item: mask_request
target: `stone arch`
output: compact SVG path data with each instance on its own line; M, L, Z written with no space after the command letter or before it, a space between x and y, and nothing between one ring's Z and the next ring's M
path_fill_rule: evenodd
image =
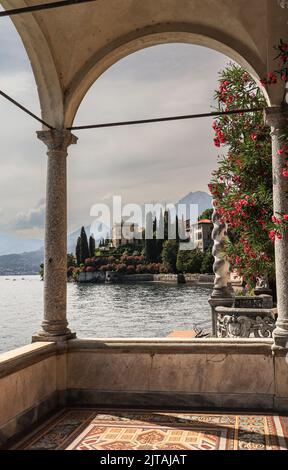
M37 86L41 109L42 119L57 128L63 127L64 113L63 98L63 94L58 74L50 47L41 28L33 15L28 14L24 15L18 15L11 18L14 25L21 38L30 61ZM28 6L24 0L3 0L1 3L5 9L10 9L24 7Z
M256 53L254 49L249 50L246 46L235 40L224 35L221 42L211 30L205 34L202 27L198 29L189 25L161 25L134 32L110 44L102 50L94 54L77 73L73 78L65 94L64 101L64 126L71 127L74 120L78 109L81 103L89 89L104 72L120 60L137 51L157 45L171 43L179 43L204 46L222 53L241 65L252 75L255 80L259 82L261 77L265 76L266 72L266 65ZM265 97L269 106L271 103L268 93L264 90Z

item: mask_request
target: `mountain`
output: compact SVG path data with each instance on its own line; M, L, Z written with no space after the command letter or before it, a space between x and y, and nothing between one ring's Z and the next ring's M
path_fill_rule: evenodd
M38 240L40 248L33 250L20 253L16 251L13 254L0 254L0 275L13 275L22 274L20 275L37 274L39 271L39 267L44 258L44 249L42 240ZM81 228L69 234L67 238L67 253L75 253L75 251L77 240L80 234ZM88 239L90 235L90 226L86 226L85 229ZM109 236L110 230L105 226L104 230ZM23 246L23 240L18 240L18 246ZM6 237L0 237L0 244L2 243L2 238L5 242ZM36 239L34 245L30 239L31 244L30 246L37 246ZM96 237L96 242L99 242L101 237ZM5 245L4 246L0 245L3 253ZM15 247L11 241L11 244L7 246ZM96 224L96 229L100 227ZM24 240L25 243L30 240Z
M198 216L202 216L201 215L205 210L213 208L212 203L212 198L208 193L200 191L196 192L191 192L189 193L180 200L179 201L176 205L179 206L180 204L186 206L186 212L189 219L190 209L190 205L198 205L198 214L195 214L195 221L197 220Z
M18 254L25 252L35 251L40 249L43 245L43 240L39 239L27 239L21 238L11 235L0 234L0 256L11 253Z
M0 275L13 275L20 274L22 275L35 274L39 273L39 265L43 262L44 256L44 249L42 248L38 250L30 252L26 252L19 254L14 254L4 255L0 256Z

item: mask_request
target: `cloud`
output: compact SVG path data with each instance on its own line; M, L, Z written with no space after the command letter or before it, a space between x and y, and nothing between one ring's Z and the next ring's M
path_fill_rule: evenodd
M44 199L41 199L34 208L29 209L27 212L20 212L16 215L16 219L13 227L17 230L28 230L36 228L43 228L45 220L45 211L46 205Z
M69 148L68 164L68 218L69 232L90 220L90 207L97 202L106 201L112 194L120 194L124 202L177 201L190 191L207 190L207 183L217 163L210 120L204 120L77 132L78 144ZM209 111L213 103L213 95L217 82L217 73L230 60L223 55L202 47L182 44L169 44L146 49L131 55L116 64L104 73L91 88L80 107L74 125L203 112ZM1 146L0 165L0 199L3 210L0 220L0 231L9 226L19 233L42 236L43 230L45 205L43 198L35 207L35 201L44 196L47 160L45 147L36 137L35 132L42 126L0 97ZM0 87L38 115L40 107L35 82L27 55L19 37L9 18L1 20L0 41Z

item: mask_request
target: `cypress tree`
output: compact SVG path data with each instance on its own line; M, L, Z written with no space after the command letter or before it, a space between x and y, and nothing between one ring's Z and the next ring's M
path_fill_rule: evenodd
M81 264L84 263L87 258L89 258L89 249L87 237L84 226L81 228L80 241L80 256Z
M169 211L165 210L164 215L164 239L166 242L169 238L169 231L170 215Z
M157 260L157 240L155 240L153 230L154 223L153 220L152 213L148 213L146 218L145 237L145 256L147 261L152 262L156 262ZM152 234L152 239L147 237L151 237Z
M79 236L77 240L76 249L75 251L77 263L78 267L81 263L80 249L81 241L81 237Z
M179 230L179 222L177 214L176 216L175 222L176 228L176 241L178 245L180 241Z
M96 245L94 236L91 235L89 239L89 247L90 257L94 257L95 255Z

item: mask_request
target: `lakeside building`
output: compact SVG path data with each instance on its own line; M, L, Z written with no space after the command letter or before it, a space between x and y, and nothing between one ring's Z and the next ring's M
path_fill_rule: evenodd
M204 253L213 246L212 234L213 228L213 224L211 220L207 219L203 219L194 224L190 224L190 220L186 220L186 233L189 234L190 241L193 242L195 249L198 249Z
M141 244L143 235L143 228L136 224L130 224L132 225L125 224L125 220L120 223L113 224L112 231L112 245L115 249L123 245L134 245Z

